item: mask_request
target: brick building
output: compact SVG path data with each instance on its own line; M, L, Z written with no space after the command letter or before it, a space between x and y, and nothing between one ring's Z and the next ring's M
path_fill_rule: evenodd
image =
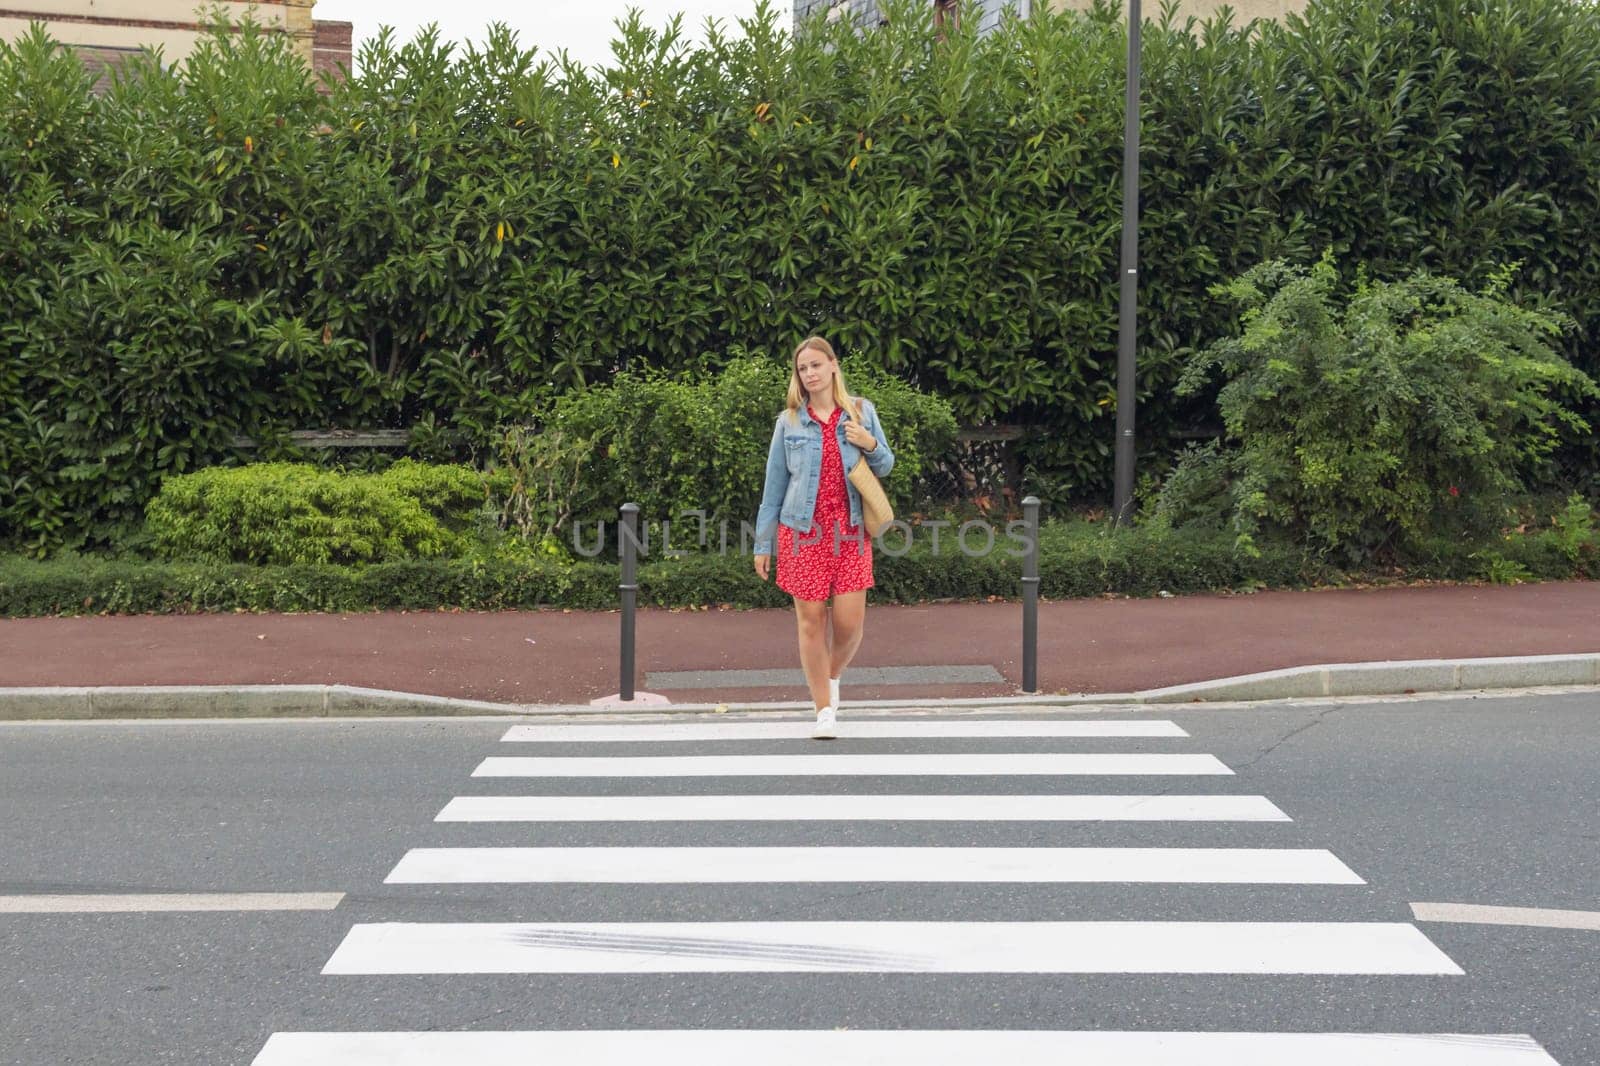
M314 71L337 78L341 66L348 72L352 61L352 23L348 21L313 20L313 43L311 66Z
M160 48L166 61L173 64L186 58L205 31L197 17L195 0L0 0L0 39L15 40L34 22L42 22L53 38L74 48L90 68L98 70L144 48ZM317 20L313 16L314 0L224 0L217 4L230 19L243 20L247 15L268 28L290 35L295 49L316 71L333 74L341 62L347 69L351 60L351 23Z

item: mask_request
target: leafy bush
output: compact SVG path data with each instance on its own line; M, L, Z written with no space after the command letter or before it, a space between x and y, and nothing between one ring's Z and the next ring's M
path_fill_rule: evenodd
M414 499L433 518L452 534L469 535L479 530L487 507L493 499L507 490L508 483L503 476L486 476L465 466L425 463L402 458L371 477L377 483L403 497Z
M272 565L311 563L366 563L469 554L479 518L491 490L483 476L460 466L432 467L403 459L380 474L341 474L302 464L268 463L236 468L214 468L168 478L147 507L147 532L156 550L168 557Z
M503 485L499 521L502 527L529 541L553 546L560 551L560 534L572 520L573 500L596 444L562 428L515 425L503 429L498 438L494 467Z
M1158 512L1174 522L1213 522L1224 513L1246 550L1264 533L1283 534L1312 552L1343 562L1391 561L1405 545L1439 533L1477 542L1498 533L1508 498L1547 462L1563 430L1582 432L1588 428L1557 396L1600 394L1593 383L1554 352L1566 320L1557 314L1522 308L1504 298L1511 271L1497 273L1481 293L1470 293L1453 280L1418 274L1399 282L1371 282L1362 275L1346 298L1330 255L1308 270L1279 260L1253 268L1216 292L1243 308L1241 336L1220 341L1194 356L1180 380L1180 392L1197 393L1215 370L1225 381L1218 400L1226 430L1225 443L1195 450L1182 460L1160 496Z
M1559 553L1574 567L1592 568L1600 551L1600 532L1596 526L1594 509L1582 495L1574 494L1569 496L1563 509L1551 517L1551 528L1544 533Z
M327 375L311 373L303 354L324 369L349 357L349 342L333 342L301 354L272 342L281 298L261 250L265 230L310 146L304 132L324 106L304 73L285 62L285 40L258 32L212 42L196 52L181 79L150 55L131 57L122 82L105 96L95 96L77 57L34 30L0 53L0 210L0 366L0 469L0 541L32 547L114 543L135 529L160 478L224 460L236 433L313 418Z
M644 520L674 520L687 511L702 510L710 523L726 518L734 531L741 520L753 521L758 507L774 419L783 408L789 373L786 360L740 354L736 353L721 370L701 378L676 377L654 370L620 373L611 382L560 398L545 421L544 433L586 453L579 476L563 479L547 473L575 463L571 451L546 454L542 468L537 456L508 470L518 483L537 483L553 500L543 513L568 516L592 528L596 521L614 522L621 502L638 502ZM905 500L927 457L949 447L956 429L949 405L937 397L924 395L866 364L842 363L852 393L873 401L897 459L884 487L892 499Z

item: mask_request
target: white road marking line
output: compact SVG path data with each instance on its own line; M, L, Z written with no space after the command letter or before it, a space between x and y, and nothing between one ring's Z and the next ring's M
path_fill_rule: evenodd
M1363 880L1329 851L1316 849L960 847L801 847L475 847L411 849L385 879L390 884L584 883L639 884L925 882L948 883L1163 883L1186 884L1364 884Z
M0 896L0 914L182 912L228 911L296 911L329 910L337 908L345 893L192 893L188 894L98 894L14 895Z
M355 924L322 971L329 975L758 972L1329 974L1462 974L1462 970L1409 923L1303 922L904 922L454 923Z
M1014 1066L1278 1066L1351 1066L1558 1066L1530 1036L1465 1034L1046 1031L807 1030L795 1031L728 1030L274 1033L252 1066L354 1066L360 1062L392 1066L536 1066L585 1062L589 1066L743 1066L756 1061L768 1066L954 1066L1001 1062Z
M488 757L472 772L474 777L635 777L873 775L1231 775L1232 771L1209 754L1166 754L1033 753L1027 754L853 754L599 757Z
M1152 737L1183 738L1190 735L1170 720L927 720L851 719L838 722L839 738L975 738ZM625 725L515 725L501 739L505 742L624 742L771 739L809 739L811 721L776 722L698 722Z
M1420 921L1527 926L1600 931L1600 911L1590 911L1421 902L1410 904L1415 918Z
M1122 821L1287 822L1291 819L1263 796L1236 795L771 795L607 796L473 796L453 798L435 819L439 822L832 821Z

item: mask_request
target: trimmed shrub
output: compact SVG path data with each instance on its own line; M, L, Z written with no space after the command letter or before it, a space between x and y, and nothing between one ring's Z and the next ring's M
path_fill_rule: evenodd
M380 474L342 474L303 464L269 463L233 468L218 467L166 479L158 495L148 504L146 533L157 551L168 558L275 565L306 563L364 563L469 554L476 526L491 489L483 476L463 466L429 466L404 459Z
M360 567L312 564L257 566L187 562L139 562L79 556L40 561L10 557L0 561L0 616L221 612L242 610L264 612L343 612L388 609L429 610L453 606L482 610L564 607L599 609L616 606L616 569L587 563L571 565L529 560L414 560Z

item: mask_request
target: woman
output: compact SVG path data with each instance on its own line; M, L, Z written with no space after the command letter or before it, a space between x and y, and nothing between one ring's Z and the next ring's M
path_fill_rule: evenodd
M778 416L769 449L763 495L756 522L754 567L763 582L768 578L776 526L778 587L794 596L801 662L817 714L814 738L834 737L840 675L859 647L863 631L867 589L873 586L871 538L863 535L861 498L844 473L863 457L875 475L885 477L895 462L872 404L849 395L833 349L826 340L813 335L795 349L785 411ZM828 600L832 599L830 643Z

